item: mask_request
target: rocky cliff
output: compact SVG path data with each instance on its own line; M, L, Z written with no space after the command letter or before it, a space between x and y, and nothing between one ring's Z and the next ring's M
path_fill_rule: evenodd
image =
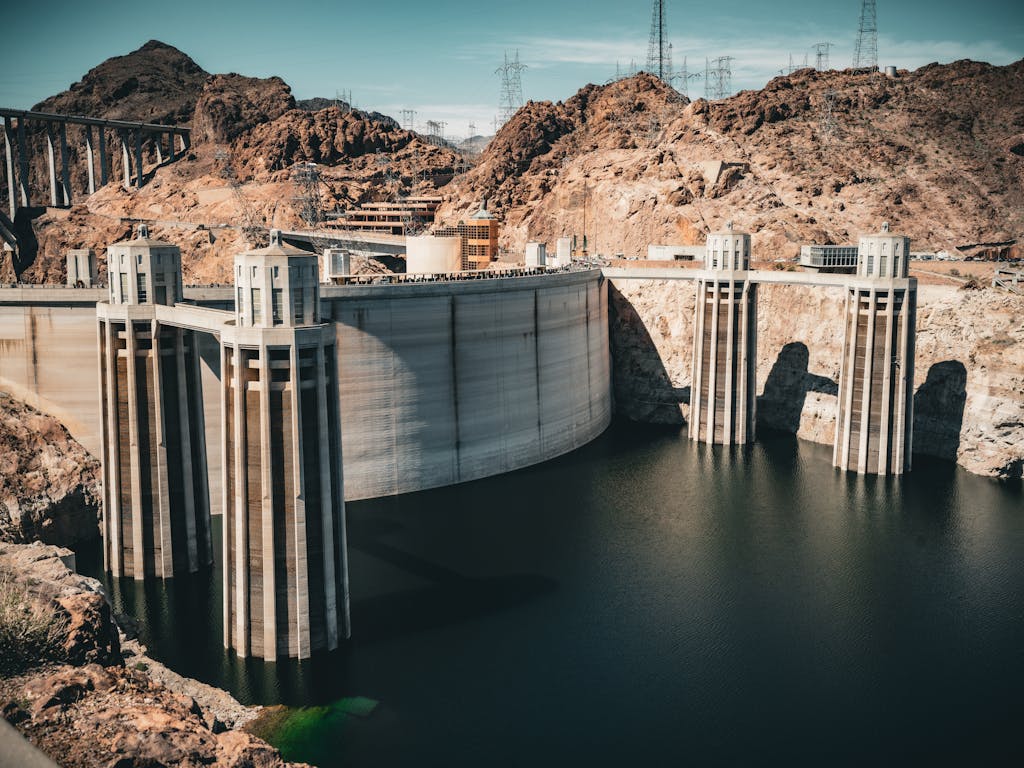
M222 692L211 700L206 686L174 676L149 671L160 667L137 651L125 661L120 636L99 582L73 573L65 564L71 551L38 544L0 546L0 633L19 618L5 609L13 598L29 610L46 609L35 615L48 619L56 639L40 658L28 659L28 666L9 668L0 679L0 705L4 717L45 753L67 768L93 768L97 766L191 768L215 764L227 768L300 768L284 761L273 747L244 731L229 729L229 723L245 719L238 714L247 710ZM6 666L19 642L5 635L0 660ZM192 694L197 690L204 701L215 701L221 708L201 705Z
M0 391L0 541L15 542L39 541L73 547L99 538L100 474L99 462L80 445L58 421Z
M1024 298L993 289L967 290L938 286L920 286L918 303L913 440L914 452L956 461L971 472L1001 478L1021 478L1024 467ZM842 338L843 295L841 290L765 284L758 286L757 427L787 431L822 444L833 442ZM610 314L615 403L618 414L637 421L685 425L692 379L693 284L685 281L647 281L614 279L610 287Z
M881 75L804 69L772 80L760 91L745 91L720 101L688 100L645 73L603 86L587 86L565 103L529 103L498 132L474 170L446 191L450 200L441 215L454 216L469 210L482 195L507 222L502 244L519 254L528 238L550 242L563 234L587 235L592 253L641 255L649 242L700 243L706 233L730 220L753 235L755 253L768 259L793 257L804 242L849 242L887 220L911 237L915 250L946 250L983 243L1016 241L1024 230L1024 60L1002 67L967 61L925 67L890 79Z

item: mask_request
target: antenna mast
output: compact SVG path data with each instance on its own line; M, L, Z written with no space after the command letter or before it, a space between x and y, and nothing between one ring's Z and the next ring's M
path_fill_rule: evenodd
M856 42L853 65L854 69L867 69L873 71L877 69L877 35L876 4L875 0L862 0L858 38Z

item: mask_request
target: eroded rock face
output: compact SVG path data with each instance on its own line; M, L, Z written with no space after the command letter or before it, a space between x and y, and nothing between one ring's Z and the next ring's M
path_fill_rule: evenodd
M197 101L192 122L193 134L192 139L197 142L228 143L257 126L271 121L288 111L297 107L288 85L280 77L254 78L232 73L212 76L206 83Z
M919 286L918 302L913 447L914 452L954 460L970 472L1000 478L1019 478L1024 460L1024 299L991 289L967 291L935 286ZM759 428L781 429L817 443L833 443L842 338L843 290L764 284L758 286L757 420ZM614 370L615 405L618 413L640 422L686 424L692 374L693 284L685 281L612 280L610 288L611 339Z
M100 473L99 464L70 434L61 423L0 391L0 540L19 542L39 540L49 543L72 546L97 539L99 535Z
M112 620L110 609L99 582L76 574L64 564L73 554L68 550L37 543L24 545L0 544L0 576L27 589L31 599L51 602L58 614L66 617L67 633L64 663L48 662L17 676L0 678L0 712L32 742L66 768L93 768L97 766L191 768L213 765L241 768L298 768L285 762L274 748L249 733L228 730L224 720L234 724L246 721L253 711L233 700L228 694L177 676L146 658L137 643L130 643L128 665L124 665L117 629ZM151 663L161 671L159 675L150 673Z
M889 221L921 250L949 250L967 244L1014 240L1024 236L1024 165L1020 129L1024 121L1024 60L1001 68L969 61L928 66L893 79L852 72L801 70L723 100L687 102L655 79L645 74L603 86L588 85L565 103L529 103L496 135L474 170L447 190L450 201L439 213L448 219L467 211L484 195L505 222L501 245L521 254L526 240L552 241L565 234L583 235L584 214L592 251L642 257L649 242L693 243L729 220L753 235L754 250L761 258L794 257L802 242L844 243ZM831 138L820 129L828 98L837 128Z

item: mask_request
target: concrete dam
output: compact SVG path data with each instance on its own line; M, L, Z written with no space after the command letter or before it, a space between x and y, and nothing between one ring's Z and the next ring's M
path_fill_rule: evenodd
M604 273L595 269L516 277L360 286L319 284L318 256L286 244L275 229L267 247L235 256L235 288L182 289L179 248L151 238L142 224L136 238L108 247L108 289L13 288L0 292L0 387L61 419L102 460L104 565L114 575L139 580L198 571L214 561L208 515L223 513L224 643L241 656L305 658L350 636L345 500L405 493L511 471L564 454L595 438L609 425L612 407L607 285ZM847 295L834 466L864 474L899 474L910 468L915 282L906 277L909 240L883 232L862 237L857 276L797 276L793 282L842 286ZM727 229L709 236L705 269L679 271L676 276L696 282L690 439L711 444L744 444L754 440L757 282L789 282L791 278L749 271L750 236Z

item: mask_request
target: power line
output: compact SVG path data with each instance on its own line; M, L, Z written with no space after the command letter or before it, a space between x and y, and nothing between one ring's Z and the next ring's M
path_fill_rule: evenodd
M862 0L858 38L856 42L853 64L854 69L863 69L876 70L878 65L877 46L877 33L876 4L875 0Z
M706 59L705 74L705 98L709 100L723 99L732 94L731 77L731 62L735 58L731 56L721 56L714 59Z

